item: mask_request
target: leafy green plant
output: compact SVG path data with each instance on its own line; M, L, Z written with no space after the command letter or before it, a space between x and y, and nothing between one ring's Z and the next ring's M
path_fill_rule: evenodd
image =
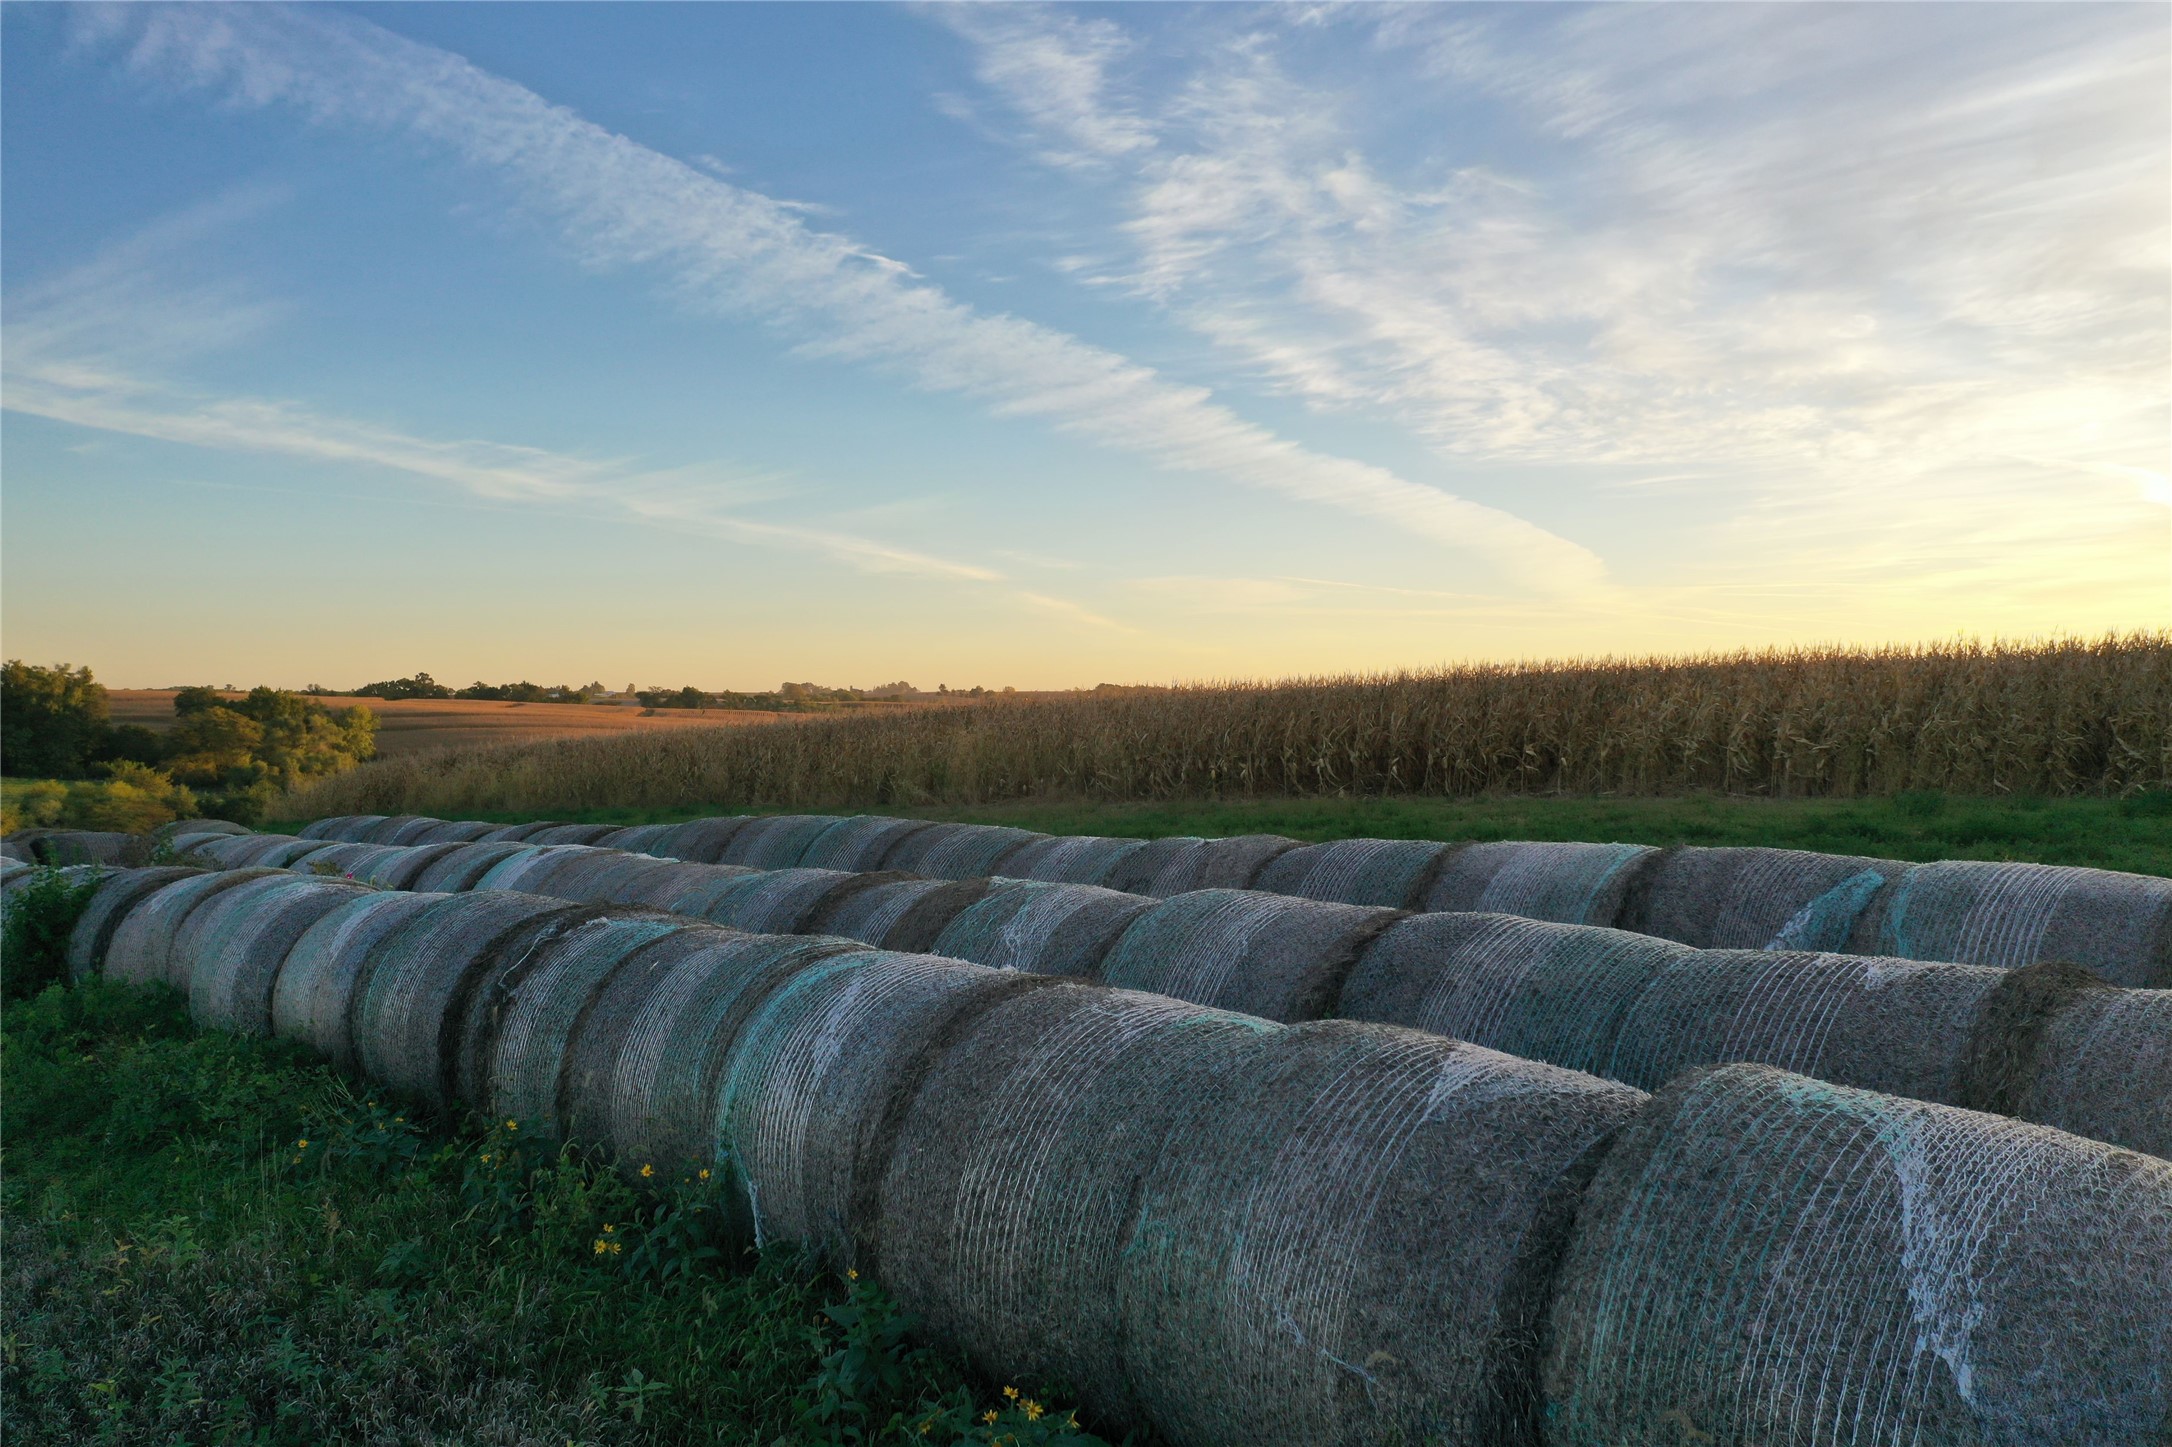
M68 940L97 886L97 876L75 882L58 868L39 869L31 880L8 896L0 923L0 967L6 999L22 999L66 978Z

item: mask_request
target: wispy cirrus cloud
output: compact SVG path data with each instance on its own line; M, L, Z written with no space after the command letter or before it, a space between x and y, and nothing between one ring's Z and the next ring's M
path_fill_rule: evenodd
M1560 592L1604 587L1604 567L1592 552L1519 517L1404 478L1370 463L1318 453L1242 419L1198 387L1175 382L1125 357L1017 316L982 314L843 235L813 230L795 210L619 136L457 57L332 11L121 7L84 12L83 44L123 49L130 69L250 106L291 105L318 122L412 136L510 182L524 207L553 224L589 266L654 273L689 307L761 318L794 340L801 353L876 364L928 389L973 397L999 414L1038 417L1060 430L1176 470L1198 473L1388 523L1404 532L1482 555L1527 585ZM1121 125L1100 129L1102 146L1123 147Z
M1084 144L1109 120L1153 140L1099 155L1122 178L1107 229L1052 238L1052 248L1103 258L1077 274L1151 299L1269 387L1322 410L1392 419L1453 460L1579 468L1591 487L1611 490L1633 466L1706 500L1692 575L1742 560L1830 580L1905 562L1926 594L2001 585L2044 593L2081 568L2141 599L2163 588L2162 517L2140 503L2162 495L2168 421L2167 193L2172 191L2172 27L2161 10L2112 7L1893 8L1650 6L1283 10L1226 7L1201 11L1180 43L1162 37L1155 88L1121 34L1083 37L1064 11L1013 6L991 25L937 15L974 46L974 70L1026 128L1025 150ZM1030 69L1069 45L1106 113L1051 110L1030 94ZM1362 62L1322 60L1323 26ZM1170 52L1192 58L1171 80Z

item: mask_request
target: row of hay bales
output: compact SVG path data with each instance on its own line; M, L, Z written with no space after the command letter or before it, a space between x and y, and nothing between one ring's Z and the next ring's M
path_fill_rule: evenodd
M315 821L300 832L309 838L401 844L471 841L593 844L696 861L776 869L898 870L926 877L964 879L993 875L1094 886L1160 897L1207 888L1244 888L1354 905L1509 914L1554 922L1620 928L1704 948L1834 951L2017 968L2052 959L2085 965L2118 985L2172 986L2172 880L2100 870L2021 863L1952 861L1927 864L1754 847L1664 849L1621 844L1356 839L1310 845L1272 835L1144 840L1101 837L1054 837L1014 828L864 816L725 816L678 824L633 826L452 822L416 816L351 816Z
M1203 889L1160 899L1094 887L1009 879L935 880L884 872L694 864L589 845L490 841L412 846L331 843L285 835L182 836L192 858L223 868L278 866L333 873L382 888L429 891L510 890L589 903L643 906L758 933L839 936L898 952L929 953L1022 973L1080 978L1288 1023L1340 1016L1417 1028L1650 1089L1692 1066L1753 1060L1850 1086L2007 1114L2172 1158L2172 991L2118 988L2071 964L2039 964L2021 970L1796 951L1702 950L1635 933L1471 912L1416 913L1235 889Z
M836 1267L875 1273L928 1332L997 1380L1063 1382L1103 1425L1146 1428L1179 1447L1348 1444L1941 1443L2126 1447L2159 1439L2172 1398L2172 1163L1995 1116L1847 1089L1755 1064L1686 1071L1656 1093L1420 1032L1346 1019L1286 1025L1159 996L823 937L747 934L640 907L582 904L517 892L401 893L322 876L260 868L119 870L103 878L71 941L71 970L174 986L202 1023L298 1040L414 1099L470 1106L606 1149L625 1169L720 1167L749 1240L797 1242Z

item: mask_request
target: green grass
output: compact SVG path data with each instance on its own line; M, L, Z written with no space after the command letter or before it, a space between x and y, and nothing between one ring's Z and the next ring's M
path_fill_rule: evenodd
M1924 861L1943 859L2020 860L2172 876L2172 791L2125 798L2020 796L1997 798L1920 793L1873 799L1782 800L1716 795L1656 798L1567 798L1520 796L1450 799L1417 797L1264 799L1120 803L1030 802L881 811L924 818L1010 824L1053 833L1146 836L1271 832L1311 841L1363 836L1460 840L1579 840L1667 845L1763 845ZM719 808L670 811L596 810L568 817L570 822L627 823L664 822L733 810ZM540 816L487 815L502 823Z
M425 1118L363 1093L313 1058L281 1043L195 1031L176 996L93 983L11 1002L0 1020L0 1082L9 1108L0 1218L7 1244L0 1326L0 1419L19 1442L326 1444L356 1442L775 1444L808 1442L1091 1443L1055 1413L1029 1424L1015 1407L986 1424L973 1387L948 1360L908 1342L902 1321L871 1282L838 1283L782 1253L716 1252L714 1197L697 1181L648 1195L575 1153L536 1150L503 1125Z

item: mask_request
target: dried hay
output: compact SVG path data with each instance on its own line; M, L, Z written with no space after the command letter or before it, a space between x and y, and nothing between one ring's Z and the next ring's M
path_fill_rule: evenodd
M589 1005L622 965L664 939L691 932L714 936L713 931L673 916L644 911L592 919L565 931L538 950L507 993L507 1004L499 1023L490 1069L477 1104L486 1101L491 1117L534 1123L545 1138L556 1139L562 1133L561 1082L572 1038Z
M306 825L297 832L300 837L325 839L337 842L352 843L367 842L363 836L388 816L377 815L350 815L321 819ZM243 832L238 830L217 832Z
M1844 1442L1997 1443L2004 1447L2125 1447L2162 1438L2172 1403L2172 1164L2004 1118L1829 1085L1759 1065L1731 1065L1680 1076L1622 1134L1586 1195L1556 1285L1544 1379L1549 1444L1721 1442L1777 1447Z
M351 1030L358 1064L363 1074L383 1085L440 1106L461 1098L479 1105L482 1096L458 1090L459 1057L472 998L481 991L480 977L502 963L505 951L536 939L538 926L565 925L574 916L589 913L560 899L504 892L412 897L435 901L369 951L350 997Z
M309 872L353 878L355 872L395 853L400 847L355 843L333 843L309 856L304 866Z
M809 919L810 930L879 946L916 907L933 896L942 895L942 900L930 905L931 910L939 912L947 901L958 894L954 882L885 874L880 882L832 902L818 915Z
M1985 968L1833 954L1716 950L1690 953L1660 969L1623 1018L1604 1075L1651 1089L1691 1067L1751 1061L1838 1084L1946 1104L1963 1104L1972 1030L2005 972Z
M640 905L677 912L674 902L697 888L714 881L720 872L728 876L742 872L739 867L702 864L637 855L633 857L646 861L645 866L628 874L610 895L609 902L630 905Z
M1033 831L1002 826L958 825L912 832L904 837L884 856L883 867L931 878L954 879L983 878L1003 872L1004 861L1026 846L1049 837Z
M249 862L268 867L307 870L310 860L325 851L343 847L326 841L308 840L287 836L273 836L282 840L278 846L267 850Z
M1436 913L1404 917L1365 949L1342 989L1339 1015L1423 1030L1576 1070L1606 1075L1624 1014L1657 973L1694 953L1684 945L1620 931L1563 925L1494 914Z
M419 831L412 837L399 841L405 843L470 843L479 841L499 828L488 821L437 821L427 828Z
M426 842L453 842L449 841L435 841L433 837L436 830L452 826L452 821L429 817L407 817L404 822L389 821L372 832L371 842L395 845L408 845Z
M531 821L522 823L500 826L481 835L476 842L530 842L536 834L563 827L563 821Z
M838 1267L855 1262L859 1235L874 1222L883 1174L898 1127L923 1072L981 1014L1015 992L1051 982L954 961L887 952L838 957L802 971L776 989L747 1021L730 1051L721 1086L718 1133L758 1243L792 1242Z
M464 892L474 889L490 870L530 846L510 841L464 843L437 858L419 873L410 887L418 892Z
M1625 901L1639 876L1658 860L1662 851L1643 845L1536 842L1488 842L1465 845L1443 860L1437 878L1424 896L1423 909L1500 913L1569 924L1613 927L1618 921Z
M103 876L74 925L66 952L70 981L79 981L103 971L108 948L119 925L137 905L164 886L202 873L197 869L179 865L113 871Z
M807 847L837 822L835 815L781 815L755 818L735 832L715 861L764 869L794 868Z
M1342 903L1417 909L1452 846L1432 840L1350 839L1303 846L1287 851L1269 862L1252 887L1264 891Z
M993 881L985 879L939 882L936 887L914 896L882 933L881 947L894 952L920 954L930 951L934 940L955 918L981 901L995 886Z
M1620 927L1704 948L1834 951L1847 949L1857 919L1887 882L1909 867L1900 861L1755 847L1669 849L1641 872L1622 907Z
M226 820L199 818L187 818L167 822L150 830L150 838L159 843L167 842L184 833L220 833L235 834L251 832L243 826ZM327 837L310 833L308 828L297 832L302 837L312 838Z
M698 918L751 933L790 934L802 932L802 923L840 892L853 893L867 886L868 876L832 870L790 868L744 875L706 892Z
M930 952L995 968L1041 974L1095 978L1103 959L1121 933L1142 913L1159 905L1149 898L1088 886L1002 879L988 895L950 920L930 945Z
M545 845L556 844L595 845L606 836L621 832L622 826L603 824L563 824L538 831L523 842Z
M2098 987L2079 992L2041 1031L2030 1078L2013 1111L2024 1119L2159 1157L2172 1158L2172 991Z
M387 852L349 868L345 874L354 881L392 890L412 890L420 876L434 863L468 850L469 845L458 843L412 846L387 846Z
M248 867L254 864L259 856L286 841L286 836L251 834L183 837L176 851L220 869Z
M1911 866L1855 923L1855 947L1867 952L2015 968L2046 960L2062 960L2085 965L2113 984L2147 988L2172 986L2172 879L2080 868L2021 863L1947 862Z
M418 825L425 826L443 821L420 816L401 815L382 818L367 828L359 837L360 842L383 844L395 844L400 834Z
M1401 916L1397 911L1231 889L1211 889L1177 895L1139 914L1105 955L1099 976L1108 985L1169 995L1179 999L1282 1021L1320 1018L1334 1009L1346 976L1365 947Z
M268 876L292 878L283 872L260 869L238 869L209 872L177 879L142 897L120 918L107 943L102 973L109 979L132 984L164 984L181 991L188 990L189 976L175 959L173 947L191 912L225 891Z
M274 982L270 1025L274 1036L308 1045L343 1070L354 1069L355 1053L351 1008L358 981L377 946L446 896L372 891L318 919L294 944Z
M1140 839L1096 836L1056 836L1029 843L1005 860L1004 873L1010 877L1048 882L1112 887L1109 876L1126 860L1143 849L1148 842Z
M1120 892L1146 894L1162 869L1205 841L1195 836L1173 836L1141 842L1137 849L1117 852L1109 865L1105 878L1093 882Z
M130 867L149 864L154 842L146 835L112 831L50 829L34 831L18 831L17 838L28 840L32 854L38 862L50 866L61 866L89 864Z
M473 887L477 890L503 890L539 893L546 892L536 886L552 870L569 860L592 852L585 846L544 846L522 843L518 853L509 854L483 874Z
M575 1048L575 1068L601 1084L568 1093L567 1118L573 1138L600 1141L622 1163L652 1163L675 1168L715 1168L719 1161L718 1106L728 1055L747 1021L780 985L819 963L866 959L874 954L842 939L737 935L727 932L692 931L669 938L670 951L698 937L701 943L676 961L658 957L659 978L644 970L622 972L600 996Z
M598 846L633 852L651 852L649 846L667 830L675 826L666 824L635 825L618 829L591 842Z
M1196 840L1187 848L1173 853L1144 888L1124 891L1163 897L1206 889L1247 889L1271 861L1300 846L1298 841L1271 835L1247 835Z
M719 863L723 852L740 831L756 821L756 816L741 815L698 819L670 826L648 845L646 853L704 863Z
M199 1026L255 1035L270 1034L273 989L290 951L305 932L327 914L368 892L357 885L299 875L262 879L221 894L191 914L173 950L190 971L190 1015Z
M797 862L800 866L867 872L883 868L885 856L909 834L933 827L926 821L864 815L838 819L808 844Z

